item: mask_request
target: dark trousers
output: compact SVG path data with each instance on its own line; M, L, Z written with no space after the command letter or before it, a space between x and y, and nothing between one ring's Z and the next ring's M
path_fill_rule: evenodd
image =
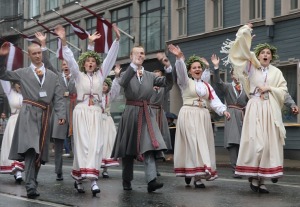
M148 183L153 180L157 178L156 166L155 162L154 153L153 151L149 151L143 154L144 159L145 175L147 184ZM122 159L122 178L124 181L131 182L133 179L133 172L134 156L127 156L123 158Z
M36 162L37 154L33 148L31 148L25 152L25 186L28 194L32 194L36 192L37 186L37 178L40 167L37 167Z
M63 156L62 158L64 143L64 139L61 139L53 138L55 154L54 157L55 155L55 173L58 174L62 174Z
M230 144L230 147L227 148L229 152L230 163L234 173L236 165L236 164L238 156L239 150L239 144Z

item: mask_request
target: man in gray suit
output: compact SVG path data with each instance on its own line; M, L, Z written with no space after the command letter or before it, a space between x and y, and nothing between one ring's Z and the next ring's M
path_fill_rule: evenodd
M219 59L216 55L212 55L211 60L214 66L214 81L216 85L219 90L224 96L228 108L228 112L231 114L231 120L225 120L224 133L224 147L228 149L230 161L232 167L233 173L235 171L236 164L239 150L241 135L244 114L247 102L248 102L248 98L244 90L242 85L239 80L235 75L233 69L230 71L232 82L223 82L220 77L219 70ZM233 178L240 178L242 177L237 175L233 174Z
M76 103L76 94L75 81L73 77L70 73L70 71L67 63L64 59L62 62L62 73L59 74L59 81L62 88L62 95L63 95L66 108L66 116L67 114L66 124L62 125L59 125L58 122L59 117L54 112L51 118L52 134L51 136L53 140L55 148L54 147L55 152L54 157L55 155L55 172L57 175L56 180L60 181L63 180L62 166L63 164L63 155L62 157L63 151L64 141L66 138L70 138L73 144L72 135L73 130L72 127L72 113Z
M25 173L26 171L25 184L28 198L35 198L40 195L37 190L37 181L36 181L40 165L48 161L48 146L49 142L48 131L50 113L50 109L49 105L53 103L55 112L59 117L59 124L64 124L66 116L65 107L59 82L56 74L45 68L42 59L42 50L39 44L31 44L28 48L28 56L31 60L31 64L29 67L23 68L13 71L6 71L5 59L9 52L9 45L6 41L1 47L0 52L0 75L1 79L9 81L19 81L21 86L21 91L23 98L23 103L16 125L9 157L9 159L21 161L25 161Z
M155 114L150 105L150 100L153 93L153 86L164 87L169 83L173 81L172 76L172 67L165 68L166 74L164 77L157 77L151 72L146 71L142 65L145 59L144 47L138 46L133 48L130 57L132 61L130 65L122 75L120 79L119 83L124 89L126 100L126 106L120 121L112 154L112 157L117 158L122 157L122 168L123 190L132 190L131 183L133 179L133 172L134 158L144 162L146 181L148 185L147 189L149 193L154 191L163 187L163 183L161 183L156 180L157 174L154 156L157 152L168 149L162 136L157 123Z

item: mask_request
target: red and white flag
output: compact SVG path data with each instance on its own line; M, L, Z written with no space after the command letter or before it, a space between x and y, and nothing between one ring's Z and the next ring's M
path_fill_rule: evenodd
M40 45L42 45L40 43L35 40L35 39L28 36L20 32L19 34L22 36L20 37L22 37L28 41L32 43L34 43Z
M60 14L59 15L63 18L68 22L69 22L75 34L82 40L87 39L89 37L89 33L85 30L72 21L66 17Z
M58 59L63 60L62 49L62 43L60 39L57 34L53 31L52 31L47 27L43 24L38 21L35 21L38 25L42 27L49 33L57 37L58 37L58 47L56 55Z
M10 44L10 48L9 55L8 55L6 67L8 71L17 70L15 69L23 68L23 53L22 49L16 46L15 47L12 43L8 43Z
M101 35L101 37L100 38L95 40L95 51L99 53L108 53L109 50L112 44L112 24L103 18L97 18L97 30Z
M86 7L81 5L80 5L81 7L90 13L97 18L97 29L96 27L97 32L99 32L101 36L99 39L95 40L95 52L100 53L107 53L112 44L112 24Z

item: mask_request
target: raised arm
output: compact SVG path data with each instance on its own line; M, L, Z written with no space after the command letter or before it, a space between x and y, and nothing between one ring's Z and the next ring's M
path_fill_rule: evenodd
M111 102L115 100L118 96L120 92L121 87L119 83L121 69L119 64L116 64L114 71L115 73L115 78L112 83L110 94L110 98Z
M219 64L220 59L214 54L212 54L211 59L212 64L213 62L214 68L214 76L213 80L216 85L220 91L225 92L225 88L226 84L222 81L220 77Z
M170 62L168 58L166 57L165 53L157 53L157 57L158 61L162 63L164 65L164 69L166 74L166 76L168 76L166 80L167 80L164 85L165 89L165 93L166 93L172 89L174 83L172 71L172 67ZM154 85L156 85L155 83Z
M188 79L187 69L186 66L184 62L184 56L179 47L171 44L168 47L169 51L176 56L175 69L176 67L177 81L178 85L182 88L185 88L187 85L189 77Z
M62 42L63 47L62 50L64 60L67 62L69 68L72 75L74 76L75 80L79 77L79 73L80 73L78 64L77 63L74 57L74 55L72 51L71 51L67 45L65 33L65 29L60 25L57 25L55 29L55 33L58 35Z
M209 64L207 60L203 57L199 59L204 62L206 66L205 69L203 68L204 71L203 72L201 76L201 80L205 81L206 82L210 82L210 73Z
M256 68L260 67L260 63L253 52L250 51L252 40L251 31L252 33L252 24L247 24L249 25L245 25L238 30L235 41L232 44L229 51L229 56L228 56L230 61L236 69L240 70L244 70L246 66L248 61L250 61Z
M6 68L6 56L9 55L10 47L10 43L8 42L4 42L1 47L0 50L0 79L10 81L19 81L20 79L20 77L17 71L7 71Z
M43 52L42 53L43 60L41 61L44 63L44 67L50 70L56 74L58 75L61 72L56 68L54 68L52 64L49 60L50 59L49 56L49 52L46 46L46 41L47 35L45 34L40 33L42 32L37 32L36 31L35 36L39 41L41 45L41 48Z
M94 46L95 40L100 38L101 36L99 32L98 34L97 30L95 33L91 35L89 33L88 42L88 47L87 49L91 51L94 51L95 46L94 48Z
M113 23L113 28L116 34L116 38L111 47L106 57L103 62L102 66L101 67L104 80L107 76L108 76L116 61L119 49L119 45L120 33L118 27L114 24Z

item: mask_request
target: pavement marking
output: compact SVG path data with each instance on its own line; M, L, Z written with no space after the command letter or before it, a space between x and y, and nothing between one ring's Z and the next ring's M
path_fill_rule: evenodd
M13 195L6 194L4 193L0 193L1 196L5 196L6 197L15 199L25 201L32 203L42 204L44 205L56 207L67 207L70 205L66 205L58 204L50 202L38 200L30 199L26 198Z

